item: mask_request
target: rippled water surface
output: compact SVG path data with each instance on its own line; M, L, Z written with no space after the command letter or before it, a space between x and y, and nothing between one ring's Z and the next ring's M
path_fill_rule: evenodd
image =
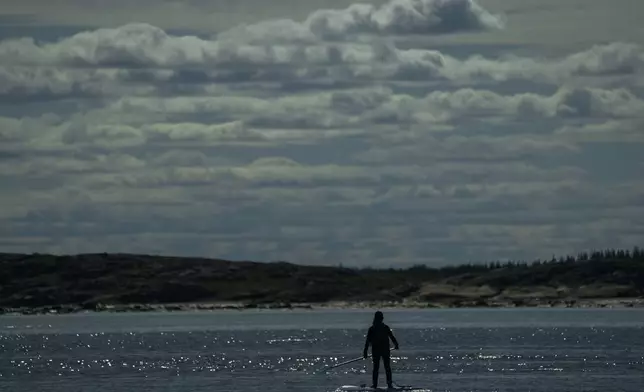
M242 312L91 314L36 316L0 316L0 391L87 391L98 392L131 391L334 391L339 385L368 383L370 379L370 362L360 361L320 373L325 367L360 356L365 332L371 320L372 311L246 311ZM399 310L385 312L385 321L394 329L402 348L393 357L394 381L440 391L643 391L644 387L644 311L636 309L475 309Z

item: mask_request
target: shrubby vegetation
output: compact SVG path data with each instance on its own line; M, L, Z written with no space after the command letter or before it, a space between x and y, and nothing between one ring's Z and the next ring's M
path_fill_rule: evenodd
M185 258L124 254L87 254L72 256L60 256L37 254L0 254L0 307L8 308L71 305L93 310L100 304L219 302L232 301L257 304L282 302L291 303L321 303L331 301L400 301L406 299L422 301L454 301L462 299L511 298L521 292L523 296L572 298L589 297L635 297L644 295L644 251L635 248L630 250L610 249L547 260L474 263L436 268L420 265L404 269L353 268L297 265L283 262L264 263L213 259Z

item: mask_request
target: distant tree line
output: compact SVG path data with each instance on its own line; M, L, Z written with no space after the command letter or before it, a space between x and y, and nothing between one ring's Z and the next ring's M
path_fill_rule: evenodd
M553 256L551 259L545 260L537 259L531 262L511 260L505 261L494 261L479 263L468 263L452 266L446 266L438 268L432 268L425 265L416 265L410 268L410 270L434 270L443 274L449 275L463 273L474 273L506 268L508 269L536 267L546 265L569 265L588 262L601 262L622 261L639 262L644 263L644 250L636 246L631 249L615 249L595 250L591 252L581 252L574 256L569 255L557 257Z

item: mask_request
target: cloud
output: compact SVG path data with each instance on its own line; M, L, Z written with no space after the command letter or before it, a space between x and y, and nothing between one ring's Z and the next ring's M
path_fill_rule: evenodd
M325 38L338 39L349 34L374 33L383 34L436 34L475 30L502 29L504 24L501 17L490 13L472 0L392 0L379 7L369 4L354 4L343 10L319 10L311 14L306 20L305 25L318 36Z
M486 162L513 161L527 159L535 159L539 157L575 154L579 150L572 142L565 140L559 140L542 136L509 135L499 136L465 136L461 135L435 136L418 134L401 143L391 142L386 135L380 140L376 140L373 147L367 151L359 153L356 157L359 161L369 163L412 163L425 164L438 161L473 161Z
M16 67L27 65L94 66L124 68L156 68L226 66L238 66L244 64L251 66L279 65L293 67L305 65L352 65L346 69L354 75L393 78L405 80L430 80L436 78L458 81L532 79L555 82L574 76L601 76L641 74L644 69L644 51L640 45L619 42L597 46L557 59L539 59L509 55L496 59L487 58L477 55L461 60L436 50L420 49L399 49L387 42L328 44L320 42L309 42L297 45L271 40L271 36L261 35L267 42L260 44L239 43L234 40L234 34L214 41L203 40L194 36L171 36L153 25L135 24L81 33L54 44L38 45L31 39L8 40L0 42L0 57L5 65L13 65L13 68L3 68L4 79L20 81L20 77L32 79L46 78L61 82L87 82L97 78L114 77L106 71L94 72L85 71L67 72L50 68L31 70ZM216 77L217 71L205 69L199 72L208 80ZM161 75L161 81L168 81L168 76L187 75L185 70ZM131 70L132 76L141 71ZM288 75L296 77L297 72Z
M25 147L29 143L34 147L45 147L48 145L56 143L56 136L52 132L64 119L54 114L49 113L44 115L36 117L24 117L20 118L8 117L0 117L0 151L4 150L9 151L14 149L19 150Z
M95 148L112 150L119 149L128 149L156 145L160 147L171 147L178 148L182 146L195 147L224 144L250 144L268 142L267 138L260 133L246 127L242 121L238 121L198 123L185 121L173 122L156 122L158 115L152 107L151 112L143 113L137 110L111 109L99 109L63 118L50 114L39 117L25 117L21 119L0 116L0 139L5 142L4 148L15 150L51 151L84 148Z
M213 124L187 123L163 123L146 125L142 127L142 131L149 135L149 138L158 142L179 142L172 145L178 145L182 142L195 142L202 146L211 143L240 142L260 142L266 140L261 133L247 129L243 123L239 121L227 122L229 123Z
M203 64L215 49L215 42L202 40L196 36L173 37L166 34L162 29L146 24L130 24L117 28L104 28L93 31L82 32L54 43L39 44L31 38L4 40L0 46L0 57L6 64L39 65L95 66L100 65L107 67L136 67L153 65L160 67L184 64Z
M526 93L511 95L502 95L492 91L467 88L453 91L433 91L421 99L408 95L393 95L378 107L365 111L362 115L365 121L379 123L425 123L458 122L468 118L498 117L521 120L540 118L567 117L587 118L594 117L640 117L644 109L644 101L625 89L606 90L591 88L571 88L563 87L550 97L531 93Z
M567 125L560 128L555 131L555 136L564 140L578 142L611 142L634 143L644 143L644 120L610 120L603 122L596 122L579 125Z
M153 98L124 98L115 102L110 106L109 111L143 112L148 113L163 113L169 118L191 115L194 120L202 118L207 122L220 121L236 119L236 127L245 127L254 135L254 139L258 141L264 137L269 139L280 136L285 130L310 129L322 130L343 127L351 124L349 118L340 111L333 111L331 101L337 93L320 93L313 94L286 96L274 99L264 99L242 96L201 97ZM358 90L356 94L361 94L363 90ZM192 128L199 126L193 123Z
M381 35L442 34L466 31L480 31L500 29L504 28L504 21L502 16L490 13L473 0L391 0L379 6L366 3L355 3L344 9L321 9L313 12L301 23L286 19L265 21L256 24L239 26L217 35L219 39L256 43L254 44L289 42L313 42L319 40L346 40L356 35L371 34Z
M0 180L5 189L0 202L11 207L0 216L4 248L27 251L134 251L328 263L417 263L527 257L603 243L633 244L642 227L631 223L642 214L641 153L644 100L644 50L640 44L625 41L581 46L506 46L521 19L505 25L504 18L468 0L395 0L373 4L349 4L346 8L315 10L244 24L209 35L174 31L143 22L86 30L54 41L44 29L36 36L0 41ZM568 30L576 26L564 17ZM496 45L479 44L494 39Z
M129 94L136 95L148 95L158 91L153 84L129 83L124 77L124 71L108 69L79 69L54 66L24 66L20 65L10 66L0 66L0 103L10 103L21 101L26 103L33 102L69 99L78 99L99 97L120 96Z
M610 90L606 90L587 88L578 89L562 90L556 95L557 99L557 105L556 110L558 115L578 117L641 117L644 113L644 101L639 98L625 88Z
M10 39L0 43L0 58L4 64L23 65L44 65L93 66L129 68L148 67L171 67L197 65L210 65L242 62L255 64L284 63L294 52L287 47L283 48L276 44L283 42L290 44L299 42L308 43L328 39L346 39L355 34L431 34L495 28L502 28L502 22L472 0L393 0L379 7L368 4L354 4L343 10L319 10L314 12L302 23L287 20L265 21L255 25L241 26L219 34L217 41L205 40L195 36L171 36L158 27L143 23L134 23L115 28L105 28L80 33L55 43L38 44L33 38ZM265 43L274 45L266 48Z
M379 108L378 107L392 98L393 90L379 86L377 87L340 91L332 93L330 97L330 106L334 109L349 114L358 114L362 113L366 110Z
M618 74L641 73L644 69L644 51L641 45L621 42L616 42L604 45L595 45L588 50L568 56L561 62L561 67L570 71L570 73L582 75L609 75Z
M392 32L383 31L381 36L366 40L343 33L344 41L325 42L314 34L305 36L290 32L297 26L309 31L294 21L276 20L238 27L222 33L211 40L189 35L172 35L155 26L141 23L82 32L54 43L40 43L31 38L0 40L0 82L0 95L43 98L92 96L202 94L216 84L240 85L247 83L254 87L293 88L297 83L314 88L364 84L376 82L394 85L405 82L448 83L461 86L520 80L556 84L566 82L579 86L609 84L615 77L630 78L636 83L642 83L644 66L644 51L640 45L618 42L597 46L559 58L527 57L509 55L493 58L480 55L458 58L434 49L399 49L390 40ZM475 3L458 0L404 0L385 4L380 8L363 4L336 11L322 11L309 17L325 21L321 25L343 30L346 23L355 23L359 32L369 20L390 20L383 25L395 30L399 19L406 12L416 15L432 15L433 10L454 10L477 9ZM415 25L407 21L400 25L413 30ZM371 10L368 18L357 10ZM334 17L344 21L337 26Z
M392 168L385 167L373 169L364 166L328 164L306 165L285 157L261 157L245 165L222 165L158 166L139 166L139 170L121 171L111 171L107 173L89 173L80 180L85 186L102 188L120 186L143 188L160 188L172 186L216 185L245 188L266 187L278 187L293 188L295 193L297 188L333 186L349 186L356 187L374 185L385 179L389 181L407 181L413 178L420 178L421 174L407 171L399 172Z
M6 159L0 171L0 176L11 176L15 178L43 177L50 176L54 177L63 176L68 174L78 176L83 174L102 173L126 173L131 171L140 170L148 165L145 161L134 156L120 153L110 153L71 157L70 156L50 155L36 156L29 159L24 159L24 157L17 157L13 159Z
M338 92L294 95L271 100L248 97L210 97L152 98L123 98L111 107L116 110L125 110L161 112L172 114L189 113L194 115L215 112L241 116L257 126L265 122L296 121L303 127L337 127L347 124L355 125L347 115L362 115L364 120L383 121L418 121L437 122L450 121L463 117L518 116L524 118L561 116L566 117L639 117L644 107L644 101L626 89L571 88L563 87L550 96L528 93L509 95L503 95L493 91L468 88L449 91L434 91L421 98L405 94L394 94L391 89L382 87L350 89Z
M607 119L638 122L644 112L644 101L626 89L562 88L549 96L530 93L503 95L489 90L463 89L430 92L423 97L395 93L390 87L374 87L291 95L270 99L245 96L123 97L105 106L71 116L45 115L39 117L1 118L0 138L4 140L6 149L61 150L80 148L95 148L113 150L151 147L197 148L235 145L260 148L270 146L315 144L323 141L361 137L366 141L397 148L397 153L420 159L514 159L536 155L546 151L557 154L575 151L575 138L563 137L548 139L542 136L559 127L558 136L570 136L572 128L562 128L563 124L578 127L574 122ZM495 136L463 134L454 130L467 123L496 128L523 127L527 121L562 122L548 131L540 130L541 136L504 135L503 139ZM364 161L377 162L391 155L379 147L357 155ZM427 152L414 153L419 146L442 146ZM635 132L616 133L615 137L634 138ZM406 126L407 132L399 132L400 125Z
M644 71L644 49L640 45L628 43L617 42L604 45L595 45L588 49L560 58L535 58L513 55L506 55L496 59L492 59L477 55L461 60L446 56L434 51L395 51L401 59L415 60L416 65L425 71L437 73L450 80L466 82L470 82L482 79L495 81L520 80L534 80L553 83L559 83L574 77L582 77L589 76L596 77L620 75L641 75ZM423 56L429 56L430 61L422 61ZM403 68L398 74L406 75Z

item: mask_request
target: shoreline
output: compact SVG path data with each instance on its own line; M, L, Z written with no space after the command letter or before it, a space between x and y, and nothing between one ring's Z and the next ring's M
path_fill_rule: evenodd
M354 268L302 265L285 262L230 261L221 259L174 257L138 254L81 254L77 255L21 254L0 254L0 266L4 271L1 287L0 314L60 314L98 312L161 312L269 309L363 309L386 308L390 309L473 308L521 308L525 307L562 308L644 307L644 252L635 247L633 251L611 250L542 261L454 265L437 268L421 265L400 269Z
M644 298L640 297L630 298L592 298L574 299L570 298L554 299L479 299L455 301L334 301L315 303L261 303L223 302L182 303L148 304L135 303L125 304L96 304L91 306L85 305L66 304L36 307L0 308L0 315L55 315L83 313L113 313L158 312L233 311L268 310L309 310L338 309L355 310L378 309L444 309L467 308L613 308L644 308Z

